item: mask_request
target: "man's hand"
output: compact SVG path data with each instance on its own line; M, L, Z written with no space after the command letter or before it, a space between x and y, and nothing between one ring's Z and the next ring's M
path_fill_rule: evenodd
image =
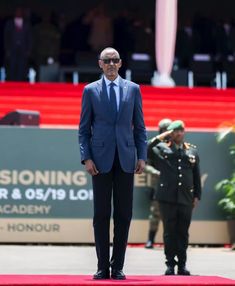
M193 204L193 208L196 208L197 204L198 206L199 199L198 198L194 198Z
M90 175L94 176L98 174L99 173L97 169L96 168L95 164L94 163L91 159L89 159L85 161L85 164L86 170Z
M145 161L141 159L139 161L138 159L137 165L135 171L136 174L142 174L143 170L144 172L145 165Z

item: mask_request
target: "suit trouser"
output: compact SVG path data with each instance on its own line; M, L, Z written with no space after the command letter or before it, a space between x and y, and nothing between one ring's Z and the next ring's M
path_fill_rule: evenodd
M177 263L179 267L185 266L187 258L186 251L187 251L189 235L188 232L191 221L192 215L192 205L184 205L175 203L170 203L160 202L160 210L163 223L163 234L165 249L164 248L166 259L166 264L169 266L175 266L176 262L175 257L179 258Z
M9 62L9 79L12 81L26 81L27 79L27 64L28 60L25 54L26 53L20 50L22 49L15 49L14 53L11 53L10 59Z
M128 237L129 228L132 216L133 190L133 182L134 174L124 172L121 167L117 150L115 156L111 171L107 173L102 173L92 177L94 198L94 214L93 221L95 240L97 257L98 259L98 269L106 269L110 267L120 270L123 268L124 260ZM112 195L113 197L113 214L114 226L113 249L112 257L110 262L110 223L112 204Z

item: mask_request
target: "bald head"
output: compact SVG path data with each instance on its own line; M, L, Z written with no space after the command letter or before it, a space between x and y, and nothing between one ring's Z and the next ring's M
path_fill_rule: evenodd
M111 54L115 55L115 57L120 58L119 52L115 49L111 47L109 47L105 48L105 49L101 51L99 58L102 59L106 58L107 53L108 55Z

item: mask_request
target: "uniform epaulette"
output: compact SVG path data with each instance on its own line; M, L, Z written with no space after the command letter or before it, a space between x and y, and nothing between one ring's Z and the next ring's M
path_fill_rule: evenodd
M190 147L196 149L197 147L197 146L187 142L185 142L184 145L186 149L189 149Z

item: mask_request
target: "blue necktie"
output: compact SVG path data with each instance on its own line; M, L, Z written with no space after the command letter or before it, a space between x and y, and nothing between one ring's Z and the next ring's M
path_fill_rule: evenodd
M109 92L110 98L110 103L112 108L113 114L114 119L116 119L117 115L117 102L115 88L114 90L115 83L111 82L110 85L110 94Z

